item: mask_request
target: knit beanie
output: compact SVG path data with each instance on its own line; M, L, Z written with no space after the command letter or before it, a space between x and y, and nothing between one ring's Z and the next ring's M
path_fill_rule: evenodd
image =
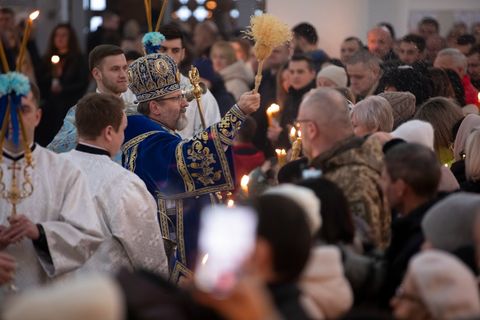
M286 183L271 188L266 191L265 194L274 194L283 196L295 202L298 206L302 208L305 213L312 235L315 235L321 227L320 201L313 191L305 187L295 185Z
M472 272L460 261L455 256L439 250L428 250L418 254L411 259L408 272L418 290L421 299L434 319L476 319L480 314L480 298L476 280Z
M401 124L407 121L413 117L416 109L416 98L412 93L408 92L383 92L378 95L384 98L389 102L392 107L393 112L394 122L393 129L397 128Z
M319 71L317 75L317 80L319 77L323 77L328 79L332 81L339 87L346 87L347 85L347 81L348 81L346 72L344 68L338 66L332 65L330 65L323 68Z
M404 140L409 143L417 143L425 146L434 151L434 130L431 124L425 121L418 120L414 119L406 122L402 124L390 134L395 138L399 138Z
M480 212L480 195L472 194L463 192L459 192L448 196L436 204L427 211L422 222L422 228L425 239L431 243L434 248L450 252L452 252L463 247L474 244L473 228L476 217Z

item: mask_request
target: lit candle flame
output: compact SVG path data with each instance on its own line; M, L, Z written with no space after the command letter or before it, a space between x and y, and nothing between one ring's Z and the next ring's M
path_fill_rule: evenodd
M40 12L41 11L37 10L33 12L29 15L29 19L32 21L39 17Z
M202 262L201 262L204 266L207 262L209 257L208 253L204 255L202 259Z
M275 150L277 157L277 161L280 167L284 165L286 162L286 156L287 154L285 149L275 149Z
M248 175L243 175L245 176L242 176L240 184L242 189L245 193L246 194L248 195L248 189L249 179L250 179Z
M280 110L280 106L277 104L273 104L268 108L267 108L266 112L268 120L269 127L270 126L272 125L272 121L273 119Z
M301 132L300 128L297 132L298 139L299 138L301 138Z
M229 199L227 203L227 207L232 208L233 208L235 204L234 201L235 200Z
M269 116L273 116L273 114L278 113L280 110L280 106L277 104L272 104L268 109L267 107L267 111L266 111Z
M477 97L479 102L480 102L480 92L479 92Z
M289 137L290 135L290 140L291 142L295 141L295 140L297 137L297 129L296 131L295 127L292 127L290 131Z
M60 57L57 55L53 55L51 58L51 62L54 64L56 64L60 61Z

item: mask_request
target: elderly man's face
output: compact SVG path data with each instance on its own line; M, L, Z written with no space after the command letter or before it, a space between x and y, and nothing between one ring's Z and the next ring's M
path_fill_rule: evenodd
M464 69L456 65L455 61L454 60L451 56L445 55L441 55L443 56L437 56L434 62L434 66L435 68L448 69L454 70L462 79L465 74L465 73Z
M176 130L180 130L184 129L187 124L187 120L185 114L188 103L183 95L179 89L161 98L154 100L155 106L155 111L150 113L154 116L154 120L156 120L167 126L169 129Z
M368 48L371 53L381 59L383 59L392 48L393 42L391 37L388 31L384 30L381 28L377 28L370 31L367 36L368 42Z
M367 94L374 86L378 80L379 74L374 70L373 70L363 63L357 63L355 64L347 64L347 72L349 76L351 84L351 89L353 93L357 96L359 95L363 96Z

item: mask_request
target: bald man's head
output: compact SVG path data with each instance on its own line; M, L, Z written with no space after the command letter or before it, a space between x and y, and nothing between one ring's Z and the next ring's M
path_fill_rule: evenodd
M309 92L305 97L300 106L297 118L301 126L304 145L304 151L307 157L315 156L319 152L315 148L321 145L332 145L341 140L353 135L353 131L349 115L349 111L347 101L340 93L333 89L329 88L319 88Z
M368 31L367 38L367 43L369 51L374 55L381 59L382 59L389 53L393 46L393 40L391 35L387 28L383 27L376 27Z

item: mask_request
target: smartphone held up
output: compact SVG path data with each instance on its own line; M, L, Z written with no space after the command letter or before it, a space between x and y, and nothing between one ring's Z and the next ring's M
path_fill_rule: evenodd
M240 270L248 257L252 254L255 244L257 221L256 213L251 208L238 206L239 207L229 207L221 205L206 208L202 211L200 225L199 241L198 245L199 249L199 256L195 272L195 284L200 290L220 296L225 296L233 289L237 282Z

